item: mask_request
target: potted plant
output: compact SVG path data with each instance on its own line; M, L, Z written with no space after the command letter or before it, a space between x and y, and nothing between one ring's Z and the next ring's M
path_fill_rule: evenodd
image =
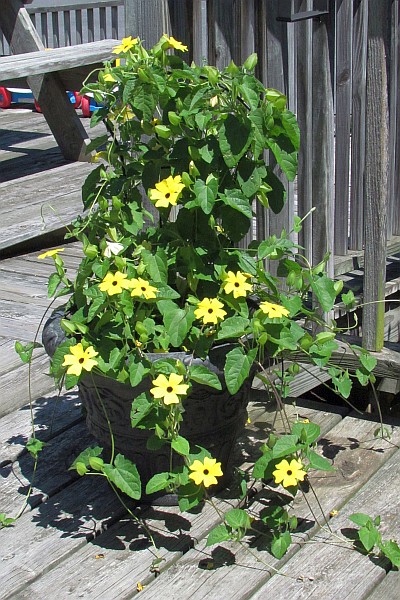
M93 114L92 123L104 122L107 132L91 144L99 161L82 188L85 213L77 219L68 235L81 241L84 256L72 280L65 270L61 248L41 254L40 259L54 259L55 271L49 279L49 295L69 296L62 312L54 314L45 328L44 341L51 358L51 373L69 389L78 384L85 403L89 427L102 442L102 447L88 448L72 464L81 476L91 470L107 476L113 486L137 500L151 494L176 493L181 510L190 510L217 488L228 483L232 468L231 453L237 435L245 422L248 391L255 373L278 398L288 394L288 384L298 368L295 364L276 373L265 368L299 351L318 366L330 368L334 391L348 398L353 376L329 362L336 347L334 325L324 326L321 314L331 309L342 286L325 275L325 262L312 268L288 234L300 231L301 218L294 218L294 231L245 245L257 205L278 213L285 201L285 187L265 159L267 153L290 181L296 177L299 131L295 116L287 109L285 97L276 90L266 89L253 73L258 59L253 53L240 67L232 63L222 71L210 66L187 65L181 56L188 48L166 34L148 51L138 38L127 37L114 49L120 64L107 63L98 75L98 81L85 87L101 107ZM331 469L330 463L313 450L320 429L311 423L296 423L288 436L267 438L252 472L256 479L272 478L294 494L310 468ZM243 534L250 523L246 511L239 509L223 528L211 535L212 543ZM286 550L290 527L295 526L284 511L276 522L277 554ZM365 386L372 377L373 361L361 361L356 377ZM266 266L275 260L279 277L272 276ZM311 294L318 301L311 307ZM353 302L350 293L343 301Z

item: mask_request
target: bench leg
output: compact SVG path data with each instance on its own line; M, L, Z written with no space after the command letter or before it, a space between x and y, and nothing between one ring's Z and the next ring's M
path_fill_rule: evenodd
M67 95L64 87L56 74L45 74L27 78L28 84L41 109L42 113L46 120L64 156L68 160L79 161L90 161L91 155L85 153L90 140L88 135Z

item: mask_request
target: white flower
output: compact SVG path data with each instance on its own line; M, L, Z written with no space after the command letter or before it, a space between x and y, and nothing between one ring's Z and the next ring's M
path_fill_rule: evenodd
M122 244L114 242L106 242L107 245L104 251L104 256L108 258L110 258L112 254L113 255L117 255L125 248Z

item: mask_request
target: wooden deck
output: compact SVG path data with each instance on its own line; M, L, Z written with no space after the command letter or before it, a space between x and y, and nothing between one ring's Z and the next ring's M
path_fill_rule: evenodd
M135 597L141 585L140 598L193 599L299 599L399 600L400 576L383 560L373 560L351 549L348 539L352 525L347 516L354 512L366 512L372 516L381 515L383 537L400 539L400 421L386 424L392 435L389 441L375 438L377 423L345 409L298 399L295 407L289 402L287 412L292 420L308 418L321 426L320 452L332 461L336 471L309 478L320 502L320 507L312 493L297 496L292 509L300 518L295 544L280 562L270 555L258 537L249 537L246 544L225 544L206 548L207 534L220 520L217 512L208 504L192 514L180 514L176 507L135 507L135 512L147 525L158 547L160 573L152 567L155 555L143 528L133 522L106 483L98 478L80 478L68 470L76 454L94 442L85 427L78 398L74 390L58 398L46 373L48 360L39 349L33 364L33 394L38 436L48 442L42 454L27 510L14 526L0 531L0 598L88 598L109 600ZM53 267L37 258L38 250L56 242L80 204L79 188L90 166L64 161L40 114L12 110L0 112L0 129L4 131L0 151L0 170L3 216L0 225L0 242L4 257L0 262L0 511L14 516L21 506L32 472L32 460L23 447L31 432L26 367L13 351L14 339L32 340L46 305L46 278ZM282 431L282 421L274 406L255 390L250 405L250 422L237 447L237 464L246 470L255 458L266 432L273 427ZM73 269L80 257L76 245L68 244L63 255L68 268ZM254 495L250 507L254 512L268 504L269 486ZM46 219L46 229L42 229L41 206L57 205L57 219ZM229 491L214 501L219 509L236 505ZM339 515L329 520L331 531L323 524L332 509Z

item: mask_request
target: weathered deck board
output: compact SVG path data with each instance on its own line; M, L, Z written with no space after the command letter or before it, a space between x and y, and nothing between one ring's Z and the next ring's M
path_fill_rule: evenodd
M70 391L59 395L55 393L46 395L35 400L33 407L33 411L35 422L35 435L39 440L47 441L79 422L83 419L81 408L81 404L76 392ZM31 414L28 405L5 416L0 419L0 466L14 461L25 452L25 444L32 435Z
M51 594L61 577L63 584L63 588L60 598L81 594L86 598L106 597L112 591L113 597L120 598L130 597L136 592L136 581L148 582L155 578L149 571L154 555L150 550L148 541L141 530L131 522L123 520L86 546L78 545L69 558L65 558L61 564L30 583L26 589L19 592L18 598L33 597L40 592L41 595ZM219 522L219 515L207 504L200 512L180 514L176 507L161 507L148 510L143 513L147 525L154 535L156 542L160 547L160 554L164 559L162 567L172 566L181 560L181 556L206 536L209 530ZM251 454L259 443L260 433L271 426L274 416L274 409L271 403L266 406L256 401L250 413L249 437L245 436L245 442L239 445L242 449L245 469ZM322 412L310 407L316 404L306 402L304 406L297 407L287 405L287 413L290 419L308 418L320 423L324 435L341 420L343 412L339 410ZM220 499L215 501L220 508L227 506L226 502L232 503L228 496L227 500ZM279 432L283 427L281 416L278 415L275 426ZM94 558L101 553L104 557L100 559Z
M220 544L217 548L209 549L202 543L191 550L175 565L161 574L160 578L152 582L149 576L145 582L149 586L144 590L143 599L159 599L166 591L170 600L186 599L198 600L226 597L227 589L231 599L239 600L250 597L261 588L257 599L273 597L282 600L290 596L287 592L289 579L276 576L266 585L275 569L281 569L286 562L294 578L308 573L300 568L294 571L290 568L299 553L308 548L307 540L313 537L321 530L300 493L295 500L294 512L305 520L297 537L298 545L294 545L280 562L272 557L254 537L250 538L251 546L251 554L245 547L241 548L233 544ZM388 458L396 453L397 448L387 443L374 440L373 433L377 423L347 417L322 438L321 447L327 449L326 456L332 458L337 470L334 474L329 473L318 477L310 477L325 515L332 509L342 508L348 515L346 502L378 471L378 477ZM331 574L330 579L341 580L345 585L347 581L347 570ZM310 501L317 515L321 515L318 506L310 493ZM394 431L393 443L400 443L400 428ZM313 569L319 571L319 559L315 558ZM350 596L339 595L328 596L336 600ZM292 595L293 598L308 598L308 595ZM210 569L200 565L209 563ZM328 450L335 452L336 456L329 454ZM260 508L266 503L261 500ZM321 593L318 597L326 599ZM355 505L353 512L359 509ZM276 593L277 584L280 592ZM400 472L398 467L397 478Z
M400 534L400 521L398 517L400 510L400 497L398 493L400 482L400 453L398 450L383 464L379 470L346 505L337 518L331 520L332 536L327 532L314 544L303 547L282 571L288 577L274 578L251 598L258 600L268 597L270 592L279 598L281 593L296 598L323 598L327 600L334 600L348 598L352 600L362 600L385 578L388 562L383 560L376 561L351 549L351 543L346 548L346 542L340 542L337 537L352 531L353 525L346 517L355 512L363 512L374 517L379 514L382 518L381 527L383 539L398 538ZM399 590L399 573L392 573L392 585L397 586L397 598ZM298 579L299 573L305 576L303 582ZM385 600L389 597L381 594L380 598ZM382 489L382 494L376 491Z
M41 339L40 335L39 324L50 302L47 296L47 277L54 269L52 260L37 260L38 252L0 261L0 337L2 341L0 345L0 416L28 403L28 366L22 363L14 349L15 341L28 342L33 340L38 330L37 341ZM31 374L32 395L34 399L54 390L54 382L48 375L49 361L43 350L39 349L34 351ZM65 264L69 271L73 271L77 264L80 250L73 244L65 245L64 258ZM59 298L53 305L54 307L66 301Z

